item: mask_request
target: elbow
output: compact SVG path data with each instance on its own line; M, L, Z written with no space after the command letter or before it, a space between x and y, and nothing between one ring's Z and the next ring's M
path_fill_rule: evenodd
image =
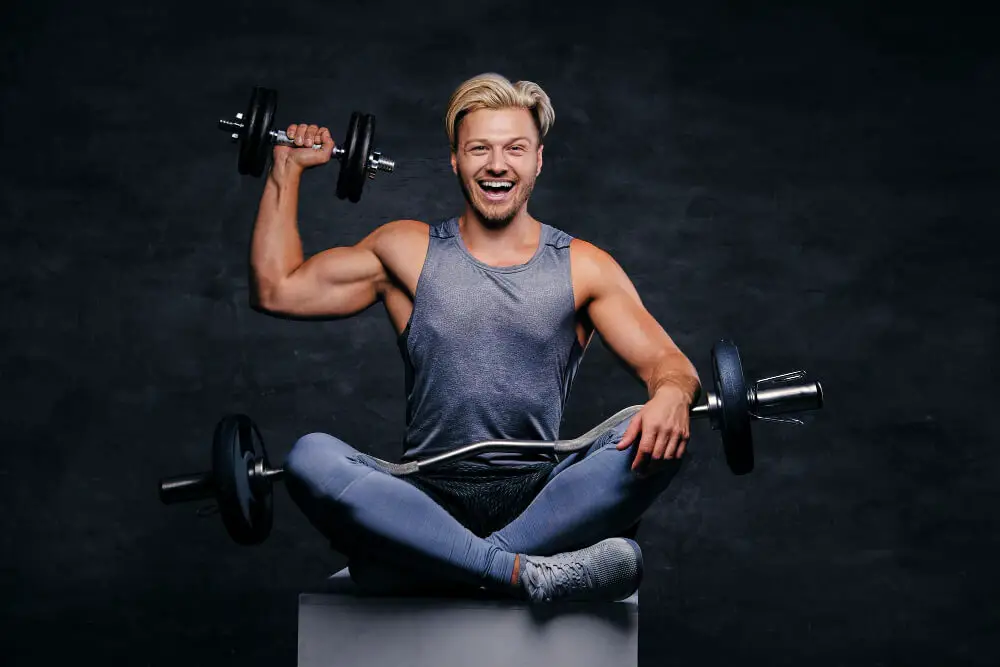
M259 280L251 282L251 288L249 291L249 305L254 311L267 314L272 314L280 312L280 305L279 292L277 285Z
M267 304L260 299L253 296L251 296L249 300L249 305L252 310L258 313L265 314L272 314L273 312Z

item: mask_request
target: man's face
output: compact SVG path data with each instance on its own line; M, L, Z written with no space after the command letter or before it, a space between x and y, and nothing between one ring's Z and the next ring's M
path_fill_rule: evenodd
M498 228L507 225L526 204L542 165L542 149L535 124L529 111L525 109L482 110L468 113L459 124L456 151L451 154L451 162L466 200L488 226Z

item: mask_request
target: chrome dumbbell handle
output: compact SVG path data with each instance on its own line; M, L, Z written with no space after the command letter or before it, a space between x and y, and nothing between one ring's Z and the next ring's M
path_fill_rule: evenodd
M243 113L237 113L234 120L219 120L218 124L220 129L233 131L231 137L233 141L238 141L246 126L242 123L243 117ZM272 130L267 133L271 139L272 143L285 146L296 146L294 140L290 139L285 131L281 130ZM333 150L333 157L338 158L345 153L345 150L336 145ZM318 150L322 148L322 144L315 144L311 147Z
M373 151L367 157L366 172L369 179L374 179L377 172L382 171L389 173L393 172L395 167L395 161L382 155L379 151ZM242 113L237 113L234 120L219 120L218 127L223 130L232 131L231 137L234 142L239 140L245 127ZM294 140L290 139L284 130L272 130L267 133L273 144L292 147L296 146ZM331 155L334 159L339 159L346 153L345 149L335 145ZM322 149L322 144L315 144L311 147L317 150Z
M294 140L288 137L286 132L282 130L270 130L269 135L275 144L286 146L296 147ZM335 145L332 154L332 158L340 158L346 151L342 148ZM322 149L322 144L313 144L312 149Z

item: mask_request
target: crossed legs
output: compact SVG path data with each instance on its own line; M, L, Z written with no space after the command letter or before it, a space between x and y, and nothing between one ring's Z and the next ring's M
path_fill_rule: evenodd
M286 486L295 503L335 549L349 556L352 577L363 587L384 588L386 576L396 583L408 582L406 588L447 585L479 587L514 594L514 567L519 553L544 556L583 547L620 534L637 522L678 471L681 463L676 460L645 479L636 477L630 470L635 448L619 451L615 446L628 426L627 420L600 438L587 450L571 454L554 469L542 490L519 516L497 532L482 539L467 529L428 496L405 481L382 471L372 459L331 435L319 433L307 434L296 443L285 461Z

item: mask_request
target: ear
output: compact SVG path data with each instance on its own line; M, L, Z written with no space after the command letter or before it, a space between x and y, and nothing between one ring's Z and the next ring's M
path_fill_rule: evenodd
M450 160L453 171L457 176L457 158L456 154L453 150L450 154Z
M543 160L543 155L544 145L539 145L537 156L537 160L536 177L539 175L542 168Z

